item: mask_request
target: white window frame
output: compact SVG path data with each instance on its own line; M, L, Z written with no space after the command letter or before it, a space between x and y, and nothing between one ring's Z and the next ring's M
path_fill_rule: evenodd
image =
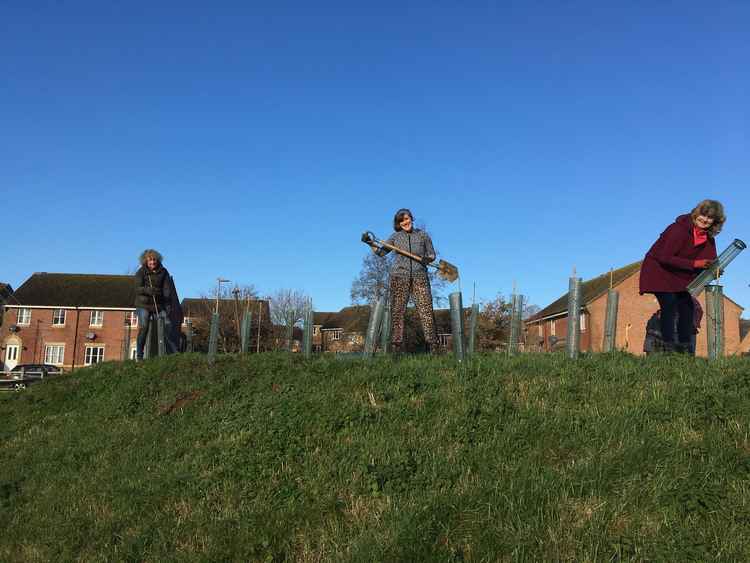
M450 333L442 333L437 335L439 345L444 346L442 347L447 347L452 336L452 334Z
M538 325L538 335L539 337L543 337L543 323L540 322Z
M331 337L329 338L333 341L337 341L341 340L343 332L343 329L333 329L329 331Z
M130 349L130 359L132 360L136 360L137 356L137 348L136 346L132 346Z
M188 316L185 316L183 319L182 325L187 327L188 321L192 322L192 318Z
M66 310L62 308L53 309L52 326L59 327L64 327L66 319ZM60 315L62 323L60 322Z
M582 313L580 316L579 324L580 326L580 331L585 333L586 329L586 315Z
M138 314L134 311L129 311L125 313L124 324L125 326L136 327L138 326Z
M61 366L64 364L65 348L65 344L61 344L51 343L52 344L45 344L44 363L57 366ZM54 349L54 356L51 355L52 349Z
M556 328L555 330L556 321L553 319L549 321L550 325L550 335L552 336L556 336Z
M100 310L92 310L90 314L90 320L89 327L103 327L104 312Z
M88 366L103 362L105 353L105 345L86 345L85 348L84 365ZM95 350L98 352L94 355Z
M28 326L31 324L32 312L32 308L19 308L17 314L17 325L22 326Z

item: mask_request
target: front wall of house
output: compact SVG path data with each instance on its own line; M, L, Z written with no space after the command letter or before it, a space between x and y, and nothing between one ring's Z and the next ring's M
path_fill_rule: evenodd
M83 309L77 311L73 309L66 309L65 325L59 326L52 326L54 309L31 308L31 322L27 325L17 325L19 309L11 308L5 310L1 343L3 348L10 343L16 343L21 345L18 364L31 363L43 363L45 359L45 350L48 345L64 345L63 360L63 368L69 371L73 366L73 351L75 345L75 367L82 367L85 362L86 348L90 346L104 346L103 361L122 360L123 344L126 332L124 326L126 311L118 310L104 310L102 326L90 326L91 310ZM133 328L130 335L131 347L135 345L137 328ZM12 333L7 329L12 325L18 326L18 330ZM78 316L78 329L76 332L76 320ZM86 338L91 333L96 337Z

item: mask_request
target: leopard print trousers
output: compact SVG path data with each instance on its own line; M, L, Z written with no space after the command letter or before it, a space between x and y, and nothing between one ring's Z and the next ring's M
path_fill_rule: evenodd
M392 344L399 345L403 343L404 327L404 320L409 297L413 297L421 322L425 341L434 346L436 342L435 326L431 287L428 278L394 277L390 278L391 333Z

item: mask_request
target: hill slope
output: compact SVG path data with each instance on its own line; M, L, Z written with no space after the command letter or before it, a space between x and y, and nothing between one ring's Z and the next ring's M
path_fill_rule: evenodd
M200 356L177 356L139 364L104 364L0 399L0 561L86 560L189 561L247 560L466 561L511 560L750 560L750 362L739 358L712 364L686 358L587 357L572 363L559 356L480 356L467 366L458 366L449 358L377 359L370 363L322 358L311 361L271 354L246 358L224 357L212 368Z

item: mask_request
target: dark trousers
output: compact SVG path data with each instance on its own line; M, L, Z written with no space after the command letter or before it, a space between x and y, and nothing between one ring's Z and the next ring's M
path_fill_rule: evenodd
M687 292L656 292L654 294L660 306L661 311L660 318L660 325L662 336L662 340L666 343L671 343L675 342L674 334L675 330L675 316L677 316L677 327L678 343L690 346L693 338L694 330L694 306L691 295Z

